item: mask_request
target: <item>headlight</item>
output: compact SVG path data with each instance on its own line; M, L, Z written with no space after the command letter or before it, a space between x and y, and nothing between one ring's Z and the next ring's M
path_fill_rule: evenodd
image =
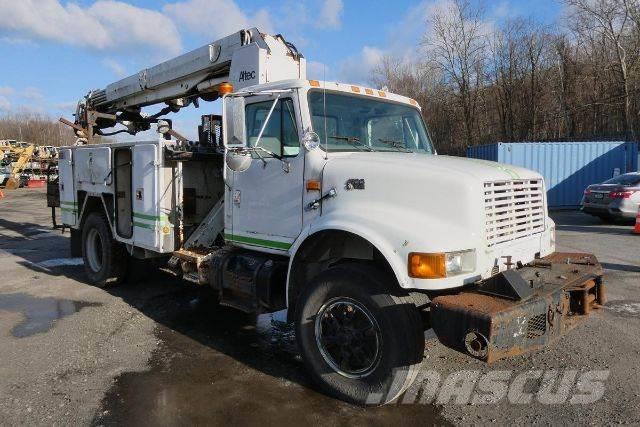
M429 279L450 277L465 273L474 271L475 267L475 249L444 253L421 253L413 252L409 254L408 261L408 272L410 277Z
M446 256L445 265L447 273L460 271L462 268L462 253L447 253Z

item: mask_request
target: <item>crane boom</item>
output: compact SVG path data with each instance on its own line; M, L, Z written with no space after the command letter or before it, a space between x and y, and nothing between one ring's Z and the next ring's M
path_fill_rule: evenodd
M17 159L14 164L12 168L8 179L5 186L6 189L11 190L19 188L20 184L20 175L23 170L27 165L31 159L34 153L35 146L31 144L27 146L22 148L15 151L15 155L17 155Z
M93 134L106 135L122 132L133 134L147 129L161 116L192 104L198 106L199 100L212 101L224 93L221 89L221 84L230 84L234 91L249 86L287 79L306 79L306 64L303 57L292 44L288 42L280 35L273 36L262 33L256 28L242 30L201 47L112 83L102 89L91 91L78 104L75 121L72 125L79 137L91 138ZM149 116L142 114L140 108L165 102L165 107L156 114ZM121 124L127 128L111 133L105 133L101 130L112 127ZM68 121L61 119L63 123L72 124Z

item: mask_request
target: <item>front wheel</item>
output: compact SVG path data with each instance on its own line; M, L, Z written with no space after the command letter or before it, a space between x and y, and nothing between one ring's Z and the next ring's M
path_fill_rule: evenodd
M306 365L314 379L326 393L346 401L362 405L378 405L390 402L406 390L416 377L423 358L424 348L424 338L421 318L418 310L409 297L400 291L391 293L385 283L385 275L373 266L352 263L333 267L319 274L301 296L296 314L296 333L301 352Z

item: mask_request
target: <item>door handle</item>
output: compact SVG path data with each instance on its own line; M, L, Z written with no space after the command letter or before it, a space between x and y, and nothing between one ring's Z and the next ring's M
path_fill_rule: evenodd
M322 201L328 198L332 198L337 196L337 192L335 188L331 188L326 194L319 198L311 202L307 205L307 209L311 210L315 210L319 208Z

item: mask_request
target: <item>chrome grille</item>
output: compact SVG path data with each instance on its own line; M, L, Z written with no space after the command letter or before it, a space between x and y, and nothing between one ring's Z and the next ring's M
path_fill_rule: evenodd
M486 217L486 237L488 246L493 246L543 232L545 215L544 208L544 191L542 178L535 180L516 180L488 182L484 184L485 213Z

